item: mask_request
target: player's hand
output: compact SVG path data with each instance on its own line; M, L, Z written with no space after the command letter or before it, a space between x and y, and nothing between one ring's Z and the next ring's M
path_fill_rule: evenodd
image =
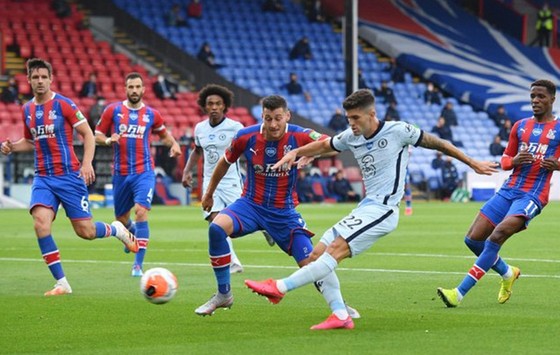
M304 157L300 157L297 161L297 169L300 169L310 164L314 161L315 158L314 157L310 157L302 156Z
M111 144L119 144L119 141L121 137L121 134L117 133L113 133L110 138L111 140Z
M273 167L272 165L272 170L289 171L295 163L296 157L297 159L297 154L296 152L292 150L284 155L281 160L279 160Z
M560 163L557 159L553 157L548 157L550 158L543 159L540 163L540 167L550 171L559 170L560 170Z
M180 147L178 144L173 144L171 147L169 152L169 156L173 158L181 156L182 154Z
M95 173L93 168L91 164L82 164L82 166L79 173L79 177L83 178L84 182L88 185L92 184L95 180Z
M193 179L192 174L190 171L185 171L187 172L183 172L182 181L182 186L186 188L192 188L192 183Z
M518 152L518 153L513 159L513 165L516 166L533 163L535 160L532 154L528 152L529 151L525 149Z
M476 160L472 163L471 168L477 173L483 175L491 175L498 172L497 167L500 165L496 162L486 161L476 161Z
M206 193L205 193L202 198L201 202L203 210L210 213L213 206L213 196Z
M11 154L13 147L13 145L9 138L6 141L1 144L0 150L2 154L7 155Z

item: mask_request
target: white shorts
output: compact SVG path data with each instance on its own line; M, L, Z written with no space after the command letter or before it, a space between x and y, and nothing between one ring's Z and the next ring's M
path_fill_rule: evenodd
M239 186L229 186L226 188L219 188L214 192L213 197L213 204L212 208L210 212L203 211L204 219L205 219L212 213L221 211L238 199L241 195L242 191Z
M349 214L324 233L320 241L327 246L332 243L337 236L340 236L346 240L350 248L351 256L356 256L369 249L377 240L393 231L397 227L399 218L399 210L398 206L390 206L382 205L366 200L364 200Z

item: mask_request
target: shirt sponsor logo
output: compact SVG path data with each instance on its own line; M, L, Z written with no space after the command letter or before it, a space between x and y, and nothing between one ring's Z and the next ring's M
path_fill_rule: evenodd
M277 152L276 148L272 147L267 147L265 150L266 155L270 157L276 156Z

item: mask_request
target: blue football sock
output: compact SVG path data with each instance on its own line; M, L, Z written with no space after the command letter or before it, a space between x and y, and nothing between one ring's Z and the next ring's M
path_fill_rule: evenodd
M324 278L336 268L338 264L336 260L329 254L325 252L324 254L320 256L317 260L299 269L287 278L281 280L289 291L302 286L319 280Z
M229 268L231 261L231 255L229 246L227 242L227 234L218 224L211 223L209 227L209 253L213 269L218 285L218 291L223 294L229 293L231 289L230 282L230 272Z
M465 243L472 252L478 257L483 251L485 242L483 241L479 241L473 240L465 236ZM498 256L498 260L496 262L492 267L492 269L502 276L509 270L509 266L502 258Z
M471 269L470 269L468 274L458 287L459 292L464 296L486 273L497 260L499 251L501 247L500 245L488 240L483 244L485 244L484 248L482 252Z
M48 267L53 277L58 280L66 276L65 275L62 266L60 262L60 254L52 235L47 236L42 238L38 238L38 242L39 246L42 256Z
M136 222L136 235L139 245L139 251L135 255L135 265L143 266L144 258L146 253L149 240L150 233L149 228L148 221L144 221L142 222Z
M96 221L95 223L94 221L96 232L96 238L104 238L110 236L115 236L116 234L116 228L113 226L103 222Z

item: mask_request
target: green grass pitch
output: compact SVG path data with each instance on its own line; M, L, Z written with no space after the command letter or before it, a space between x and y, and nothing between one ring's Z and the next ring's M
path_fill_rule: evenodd
M500 280L492 271L471 291L458 308L448 310L436 296L436 287L455 287L475 260L463 243L463 238L480 205L476 203L459 204L432 202L414 202L414 216L401 215L399 227L357 258L346 260L337 268L344 298L362 313L352 331L310 331L309 327L324 320L330 313L320 294L311 286L292 291L279 305L272 305L243 286L243 280L285 277L295 270L295 262L276 247L269 247L260 232L234 241L235 248L245 267L245 273L231 275L235 301L232 310L219 310L211 317L198 317L193 311L216 291L207 251L207 226L198 207L155 207L150 214L151 240L144 268L163 266L175 272L180 287L175 298L166 305L153 305L144 300L139 291L139 279L130 277L132 256L123 253L121 244L114 238L86 241L75 236L62 209L54 224L53 234L60 250L63 266L75 293L68 296L47 298L42 295L55 284L42 260L33 231L31 218L26 210L0 210L0 315L0 353L115 354L463 354L556 354L560 352L560 303L556 297L560 289L560 237L558 220L560 203L553 202L531 224L529 229L511 238L502 249L501 255L509 262L522 268L522 275L509 302L502 305L496 303ZM298 208L318 239L324 231L352 209L355 205L303 205ZM98 209L93 212L96 220L112 221L112 210Z

